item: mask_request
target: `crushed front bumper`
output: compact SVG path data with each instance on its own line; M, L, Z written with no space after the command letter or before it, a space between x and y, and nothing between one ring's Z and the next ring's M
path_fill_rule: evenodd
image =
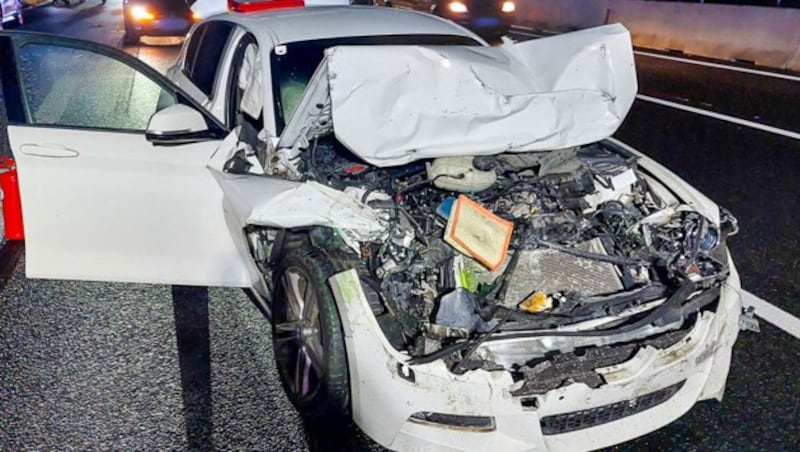
M347 349L351 383L353 419L363 431L379 443L395 450L468 450L569 451L596 449L623 442L656 430L683 415L699 400L714 398L721 400L730 364L732 348L738 333L738 321L741 314L740 285L738 275L731 261L731 276L722 288L716 312L703 312L684 339L665 349L643 347L627 362L597 370L607 383L593 389L579 382L537 395L533 402L527 397L514 397L508 392L514 381L508 372L475 370L461 375L452 375L441 360L422 365L407 366L408 357L392 348L385 338L370 309L354 269L335 275L330 280L342 319ZM493 418L494 429L450 428L418 422L410 417L418 412L428 412Z

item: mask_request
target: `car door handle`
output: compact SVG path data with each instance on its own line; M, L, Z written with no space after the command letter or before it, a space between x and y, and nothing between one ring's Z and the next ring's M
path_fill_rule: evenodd
M79 152L62 146L54 145L25 144L20 147L20 151L24 154L37 157L60 158L73 158L79 156Z

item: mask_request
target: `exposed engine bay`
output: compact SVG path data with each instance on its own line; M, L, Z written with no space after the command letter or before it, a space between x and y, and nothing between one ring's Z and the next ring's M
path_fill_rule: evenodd
M637 166L637 156L606 142L562 150L473 157L447 157L419 161L400 167L379 168L364 163L332 138L321 138L292 162L301 181L317 183L342 192L378 212L385 231L380 237L361 241L334 227L312 227L309 232L312 245L342 257L357 269L374 314L391 344L420 364L443 358L456 373L478 368L531 372L552 350L533 346L523 351L493 350L493 339L558 336L549 344L561 353L664 336L687 328L696 312L713 306L727 273L726 237L736 231L735 219L723 211L718 224L682 203L669 190Z
M686 321L702 308L713 305L727 272L726 236L736 231L735 219L723 211L718 225L681 202L668 190L637 166L637 156L606 142L562 150L474 157L447 157L420 161L400 167L378 168L364 163L333 139L322 138L293 162L300 177L348 194L379 213L386 231L379 239L356 241L335 228L315 227L310 232L312 245L346 257L357 268L376 317L393 346L408 353L417 362L446 359L456 373L475 368L525 369L549 351L532 349L512 357L494 356L489 339L543 335L566 336L561 352L646 338L689 327Z

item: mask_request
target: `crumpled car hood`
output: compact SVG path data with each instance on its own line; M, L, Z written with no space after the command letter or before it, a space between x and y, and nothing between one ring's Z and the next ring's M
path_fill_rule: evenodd
M299 139L308 140L310 131L320 131L319 125L331 120L336 138L350 150L368 163L378 166L395 166L426 158L552 150L587 144L609 137L616 131L629 111L635 97L637 86L630 34L622 25L616 24L571 33L558 36L497 47L424 46L343 46L331 48L312 79L301 103L284 131L278 147L296 147Z

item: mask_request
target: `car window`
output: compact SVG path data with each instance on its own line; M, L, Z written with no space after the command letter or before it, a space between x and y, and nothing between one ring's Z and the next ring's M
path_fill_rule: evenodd
M482 44L469 37L449 35L388 35L376 36L352 37L295 42L275 47L271 57L272 61L273 95L276 100L275 110L278 133L282 132L286 122L290 119L302 97L309 81L314 72L322 60L325 49L339 45L459 45L476 46Z
M199 26L192 34L187 47L183 71L193 84L207 96L211 97L218 68L221 61L223 52L234 26L230 22L213 21Z
M158 83L134 68L112 57L85 49L36 43L30 43L22 46L19 52L19 65L20 77L29 120L32 124L139 131L146 130L151 116L156 112L177 102L174 94L166 91Z
M257 130L261 130L263 126L263 102L261 61L259 47L255 38L252 34L246 34L238 43L234 51L228 83L228 96L227 123L233 127L249 122Z

